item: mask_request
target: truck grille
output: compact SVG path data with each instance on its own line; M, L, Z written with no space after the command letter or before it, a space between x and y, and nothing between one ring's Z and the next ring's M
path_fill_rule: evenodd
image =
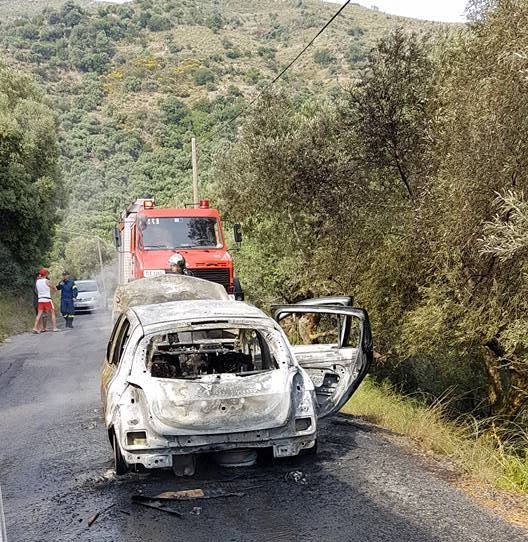
M193 276L199 278L211 281L220 284L226 288L226 291L229 287L229 269L227 268L222 269L214 268L197 268L193 269L187 269L188 273Z

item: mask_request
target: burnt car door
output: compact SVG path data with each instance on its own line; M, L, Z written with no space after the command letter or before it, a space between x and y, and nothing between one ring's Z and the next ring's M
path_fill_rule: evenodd
M103 403L103 410L107 402L107 397L110 384L115 377L123 350L130 333L130 321L126 318L125 314L121 314L115 324L107 346L106 356L103 365L101 377L101 396Z
M367 310L346 306L351 302L350 298L319 298L293 305L274 306L274 318L281 326L288 338L297 361L310 377L314 385L318 404L318 417L327 416L339 410L348 400L364 378L372 361L373 348L370 325Z

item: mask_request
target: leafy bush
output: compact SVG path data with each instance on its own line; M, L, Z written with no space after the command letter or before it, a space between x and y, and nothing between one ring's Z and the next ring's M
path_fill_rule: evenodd
M225 56L230 59L234 59L238 58L242 56L242 53L237 49L231 49L226 51Z
M215 78L214 72L208 68L203 67L196 70L194 74L194 80L197 85L202 86L207 85L205 84L214 82Z
M359 42L353 42L350 46L346 54L346 59L351 67L355 67L357 64L365 61L367 57L367 53L364 46Z
M63 187L61 183L58 168L58 147L56 135L56 119L46 103L46 98L32 79L4 66L0 66L0 114L4 121L0 154L0 166L3 171L0 194L0 212L2 216L2 238L0 244L0 252L4 264L0 272L0 280L3 289L15 289L20 287L32 277L37 266L42 264L44 255L50 246L54 226L58 219L58 208L64 201Z
M361 27L354 25L347 29L347 34L354 37L362 37L365 33L365 29Z
M275 59L276 49L271 47L260 46L257 50L257 54L261 57L268 60L273 60Z
M246 72L245 77L247 81L251 84L256 84L260 80L262 76L261 71L254 67L250 67Z
M157 14L153 14L146 22L146 26L150 31L155 32L164 31L169 30L172 26L171 21L167 18Z
M206 25L209 28L215 33L216 33L221 29L223 28L224 24L223 18L219 12L214 12L211 16L207 18Z
M124 86L127 92L137 92L141 90L142 88L142 81L140 78L136 77L127 77L124 81Z
M331 51L327 49L320 49L313 53L313 58L314 62L322 66L327 66L336 62L336 58Z

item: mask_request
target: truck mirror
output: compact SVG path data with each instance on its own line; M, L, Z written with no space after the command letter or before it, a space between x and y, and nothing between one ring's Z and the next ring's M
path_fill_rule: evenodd
M118 250L121 246L121 238L119 229L117 227L113 229L114 244Z
M234 224L234 240L236 243L240 243L242 240L242 233L241 224L237 223L238 224Z

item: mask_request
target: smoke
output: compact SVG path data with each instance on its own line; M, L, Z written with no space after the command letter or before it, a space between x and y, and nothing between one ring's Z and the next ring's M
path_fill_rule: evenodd
M107 300L107 305L113 299L114 293L118 285L118 262L116 258L112 262L105 264L99 272L94 275L94 279L96 280L100 290Z

